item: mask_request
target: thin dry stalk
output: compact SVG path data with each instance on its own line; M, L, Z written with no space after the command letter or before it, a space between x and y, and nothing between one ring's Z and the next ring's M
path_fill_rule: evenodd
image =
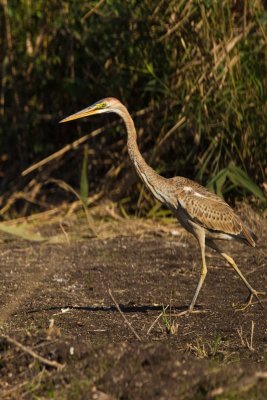
M30 348L21 344L21 343L16 340L12 338L7 335L1 334L2 339L3 338L9 343L14 345L21 350L26 353L33 357L35 359L48 366L55 368L59 370L63 369L65 365L57 362L58 361L52 361L43 357L39 355Z
M245 347L245 342L243 336L243 332L242 325L241 327L237 329L237 332L241 342L242 347Z
M185 116L181 116L178 120L178 121L164 136L157 144L157 148L161 147L164 142L170 137L173 132L174 132L181 126L186 122L186 118Z
M227 56L233 49L244 37L244 34L246 37L252 28L253 28L254 24L252 23L248 25L247 24L246 31L241 33L235 37L230 39L226 45L225 47L224 45L216 46L211 52L215 52L219 49L217 48L220 47L221 53L217 57L217 61L213 68L213 72L217 71L217 70L220 65L225 59Z
M94 236L97 236L95 232L93 219L92 218L89 213L87 207L82 200L78 192L75 190L68 184L64 181L59 179L50 178L47 182L52 182L56 184L64 190L65 190L72 193L79 199L84 210L85 214L88 224L89 229L91 230Z
M119 221L123 221L124 219L124 218L117 214L114 208L114 204L110 203L112 204L106 206L105 209L108 215L110 215L114 220Z
M62 156L69 151L77 148L81 144L85 142L88 138L95 136L103 132L104 128L100 128L88 134L87 134L71 143L65 146L59 150L45 158L27 168L27 169L21 172L21 175L24 176L37 169L54 160Z
M59 225L66 239L67 244L70 245L70 239L68 234L64 228L64 227L61 222Z
M160 42L167 38L169 36L174 32L176 31L176 33L179 29L184 23L191 15L191 11L192 1L188 1L183 11L183 15L181 15L181 18L173 27L169 28L167 32L158 39L158 42Z
M237 329L237 332L241 342L242 347L246 347L251 351L255 351L255 349L253 346L253 342L254 336L255 324L253 320L251 323L251 331L250 336L250 340L249 342L247 338L244 339L243 334L243 330L241 325L241 327Z
M119 305L115 299L110 288L109 287L108 292L118 311L122 317L125 322L128 326L135 336L140 342L142 341L140 337L125 316L122 312L119 306Z
M249 350L251 351L255 351L254 347L253 346L254 331L255 325L254 321L252 321L251 324L251 330L250 341L249 343L247 339L246 338L246 343Z
M161 312L153 322L149 328L147 332L147 334L148 336L155 325L162 316L165 311L166 313L166 311L169 307L169 305L168 305L163 309L165 310Z
M88 11L82 18L82 22L83 22L93 14L96 13L101 6L101 5L105 3L105 0L100 0L97 4Z
M78 209L82 207L83 205L81 200L78 200L71 203L64 203L61 205L50 210L45 211L28 216L25 216L1 222L1 224L8 226L25 222L33 222L31 223L49 220L49 223L56 222L56 217L53 218L53 216L57 216L61 218L62 213L66 211L66 217L70 217L73 212ZM102 191L92 196L88 197L87 202L88 206L93 203L101 199L103 195L103 191Z

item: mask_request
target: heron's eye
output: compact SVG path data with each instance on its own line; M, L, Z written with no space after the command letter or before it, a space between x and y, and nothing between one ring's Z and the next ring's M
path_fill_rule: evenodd
M106 103L98 103L97 105L97 109L102 109L106 108Z

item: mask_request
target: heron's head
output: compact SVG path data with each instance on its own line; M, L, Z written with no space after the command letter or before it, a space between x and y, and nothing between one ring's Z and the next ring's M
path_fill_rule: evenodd
M120 112L121 107L123 107L120 101L114 98L109 97L111 98L106 98L99 101L86 108L67 117L60 121L60 123L68 122L69 121L82 118L96 114L104 113L115 112L119 114Z

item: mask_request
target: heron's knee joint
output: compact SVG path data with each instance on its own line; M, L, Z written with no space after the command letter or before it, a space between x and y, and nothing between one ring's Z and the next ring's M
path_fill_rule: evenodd
M205 277L207 273L207 268L206 268L202 270L201 273L201 277Z
M231 258L228 254L224 253L221 253L222 256L231 264L235 266L236 266L236 264L232 257Z

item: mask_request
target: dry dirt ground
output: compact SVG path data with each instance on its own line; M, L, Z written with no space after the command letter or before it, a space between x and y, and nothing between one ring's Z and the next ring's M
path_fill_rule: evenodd
M243 312L237 310L249 293L234 271L215 253L207 250L208 276L199 297L197 309L202 312L186 317L173 315L185 309L192 298L199 275L200 256L194 238L183 236L179 228L175 231L152 222L143 229L138 221L128 221L129 230L123 221L114 221L115 234L90 238L85 235L69 240L70 230L85 231L83 222L77 220L64 227L65 242L57 243L24 241L8 235L2 235L1 252L1 274L0 399L94 399L98 400L203 399L267 399L267 344L266 297L262 296L262 306L256 301ZM267 283L266 230L262 221L258 246L255 250L234 242L226 247L256 290L266 290Z

